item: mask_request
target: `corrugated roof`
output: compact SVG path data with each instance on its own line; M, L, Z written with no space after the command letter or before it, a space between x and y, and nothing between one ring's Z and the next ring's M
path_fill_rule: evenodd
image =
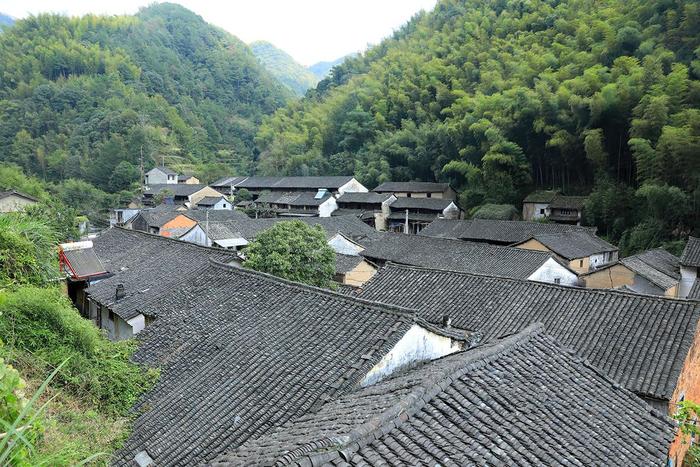
M687 266L696 267L700 267L700 238L689 236L688 240L685 247L680 259L680 264Z
M83 279L108 273L106 269L99 258L96 254L93 248L80 248L82 249L62 250L62 253L69 266L70 274L76 279Z
M664 465L675 428L670 419L653 410L643 401L604 376L595 368L545 334L541 325L532 325L517 334L495 342L432 362L396 377L346 395L270 434L250 441L236 450L214 459L213 466L311 465L558 465L564 459L571 465Z
M383 268L363 287L362 298L414 308L429 321L439 323L444 315L450 315L454 327L482 332L487 339L512 334L535 322L543 322L548 333L583 356L626 388L638 394L668 400L671 396L694 338L700 316L700 304L693 301L625 293L616 291L565 287L536 282L483 276L457 272L432 270L391 264Z
M427 182L422 182L414 181L412 182L385 182L376 187L373 191L378 192L412 192L416 193L443 192L449 189L449 184L445 183Z

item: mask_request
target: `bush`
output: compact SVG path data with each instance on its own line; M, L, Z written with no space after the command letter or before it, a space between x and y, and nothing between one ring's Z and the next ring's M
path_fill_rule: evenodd
M111 342L105 339L89 320L82 318L58 288L41 288L26 286L11 292L0 292L0 334L5 341L4 353L22 367L45 374L69 358L55 378L55 384L62 386L84 400L90 401L110 413L123 413L132 405L153 379L153 375L146 374L138 366L128 361L134 349L134 343L130 341Z
M57 241L57 233L45 223L34 219L30 216L20 213L0 214L0 287L15 284L27 284L42 285L59 276L56 245Z

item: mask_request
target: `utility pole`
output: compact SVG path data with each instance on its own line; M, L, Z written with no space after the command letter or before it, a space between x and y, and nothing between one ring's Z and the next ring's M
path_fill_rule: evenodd
M144 168L143 161L143 143L140 147L140 171L141 181L140 185L141 187L140 191L141 195L141 199L143 199L145 180Z
M409 233L409 211L407 208L405 211L405 216L404 233L407 234Z

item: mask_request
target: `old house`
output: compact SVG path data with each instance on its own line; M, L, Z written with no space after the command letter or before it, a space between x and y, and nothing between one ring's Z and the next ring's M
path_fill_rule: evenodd
M292 465L296 466L333 465L353 466L468 465L666 465L669 442L673 439L674 426L670 419L660 414L548 335L541 325L535 324L510 336L430 362L396 377L331 400L315 411L214 459L213 466L235 466Z
M399 198L407 197L420 198L428 198L447 199L455 201L457 197L455 190L448 183L422 182L385 182L376 187L373 191L376 193L392 194Z
M475 344L475 336L452 329L429 324L409 310L360 300L241 268L226 266L213 262L160 296L158 300L144 301L140 311L157 317L140 337L140 345L133 358L143 364L161 369L159 381L143 398L130 435L112 460L114 465L134 465L136 458L158 465L198 465L210 461L220 454L234 450L250 439L266 434L347 394L383 380L415 364L446 356L471 347Z
M662 249L654 249L637 254L606 265L591 272L585 273L581 277L587 288L599 288L608 289L624 287L633 292L657 295L663 295L669 297L678 297L680 274L679 258Z
M469 272L473 273L554 283L572 286L578 284L578 276L548 252L522 250L517 248L498 246L447 239L391 233L384 233L381 238L372 242L360 254L380 266L384 265L388 262L432 268Z
M523 220L528 221L540 220L545 218L558 223L580 225L586 197L582 196L566 196L554 191L536 191L527 196L523 201Z
M153 185L170 184L178 184L178 174L172 170L166 167L162 166L157 166L148 171L145 176L144 185L149 186Z
M347 286L356 287L361 287L377 273L377 266L363 257L358 255L349 255L336 253L335 272L334 281Z
M558 193L554 191L537 191L528 195L523 201L522 219L525 221L534 221L544 219L548 217L550 204L554 199Z
M244 180L236 185L237 189L245 188L256 196L267 191L275 193L306 192L311 192L315 193L324 189L334 195L340 195L347 192L367 192L368 190L352 176L301 176L279 177L259 177L248 177Z
M177 177L177 181L178 183L191 184L201 184L200 180L196 177L192 175L178 175Z
M10 191L0 192L0 213L4 213L21 211L30 206L38 203L37 199L29 195L13 190Z
M225 251L206 248L200 246L146 233L116 227L107 230L93 240L94 250L111 277L89 285L85 290L87 302L80 312L87 318L91 319L97 327L105 330L109 338L115 340L127 339L140 332L156 318L141 309L150 299L158 300L171 289L179 287L182 281L188 282L188 277L213 260L229 263L236 260L235 256Z
M480 330L485 341L518 332L535 322L542 322L548 334L586 359L600 371L662 412L674 414L678 400L700 400L700 333L697 328L700 317L700 302L623 292L616 290L600 290L559 286L551 284L391 264L384 267L362 288L359 297L414 309L428 321L439 324L447 314L453 327L466 330ZM681 445L678 436L669 450L672 459L681 458L688 445Z
M402 232L406 233L417 234L437 218L456 219L460 219L463 215L462 210L451 199L433 198L422 198L400 197L390 204L390 214L388 218L388 229L394 232Z
M178 210L175 206L169 205L160 205L153 208L142 209L134 216L126 222L125 227L129 229L155 234L159 234L162 227L167 223L180 215L182 211Z
M548 251L567 262L570 268L580 274L592 271L616 261L618 257L618 248L589 232L583 231L535 235L527 240L514 245L516 247L531 250Z
M391 213L390 205L397 199L392 193L354 192L346 192L338 197L336 201L338 208L332 215L356 215L364 222L379 231L385 231L389 228L387 220Z
M227 200L224 196L205 196L199 200L196 204L196 208L201 209L228 210L232 210L233 208L231 202Z
M210 186L222 194L226 196L230 196L234 194L236 190L237 185L249 177L245 177L229 176L228 177L224 177L215 181L208 186Z
M277 216L292 217L329 217L337 208L336 198L331 192L325 189L320 189L315 192L266 192L261 194L255 201L255 208L265 212L270 212Z
M156 196L161 195L165 199L172 200L172 203L179 206L183 206L187 208L193 208L202 199L208 196L216 197L221 194L212 188L205 185L195 184L171 184L149 185L143 194L143 201L145 205L152 206L155 204Z
M688 240L679 261L681 278L679 286L679 296L696 299L700 299L700 275L698 272L700 268L700 238L689 236Z
M537 222L515 221L480 219L458 220L442 219L438 218L421 231L421 235L446 238L451 238L469 241L489 243L497 245L511 245L526 241L536 235L551 234L556 234L570 231L595 233L595 228L569 225Z

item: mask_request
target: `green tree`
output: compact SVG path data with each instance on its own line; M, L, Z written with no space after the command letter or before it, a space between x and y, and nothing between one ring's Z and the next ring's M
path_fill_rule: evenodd
M58 278L58 269L57 250L58 236L56 232L46 224L23 213L0 214L0 287L4 287L22 284L47 285L51 280Z
M310 226L300 221L285 221L277 224L271 228L261 233L245 250L246 259L245 266L255 270L268 273L287 279L320 287L330 287L335 271L335 253L327 243L324 231L320 226Z

